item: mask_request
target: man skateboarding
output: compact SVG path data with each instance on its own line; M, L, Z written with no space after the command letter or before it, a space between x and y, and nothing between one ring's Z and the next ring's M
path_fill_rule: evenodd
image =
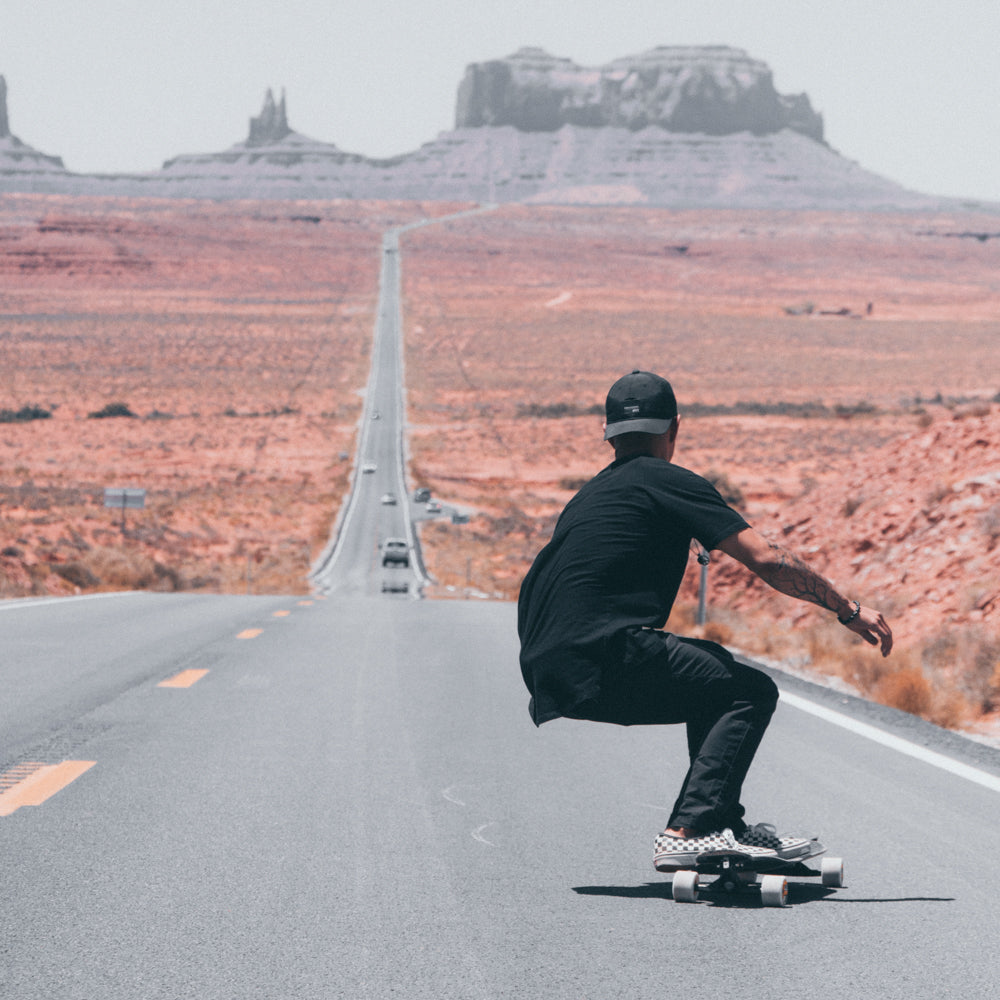
M720 645L663 631L683 577L692 540L733 557L778 591L833 612L844 626L889 655L893 634L881 614L845 597L835 586L786 549L761 537L706 479L672 463L680 421L673 391L668 381L650 372L634 371L615 382L607 395L605 435L616 451L614 461L580 489L561 514L551 540L537 556L521 587L518 610L521 671L531 696L529 710L536 725L561 717L630 725L686 723L689 766L665 830L655 840L654 865L666 872L692 862L703 851L733 849L791 859L809 851L808 838L781 836L768 824L747 825L740 799L743 782L777 703L778 690L767 674L739 663Z

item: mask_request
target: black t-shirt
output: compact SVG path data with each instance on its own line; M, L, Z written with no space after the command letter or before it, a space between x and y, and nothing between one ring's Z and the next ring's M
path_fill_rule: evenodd
M703 477L658 458L635 454L613 462L590 481L571 499L559 518L552 539L538 554L521 587L518 612L522 675L532 696L531 715L537 725L560 716L598 695L602 666L612 659L616 636L629 629L664 627L684 574L692 538L709 550L749 525Z

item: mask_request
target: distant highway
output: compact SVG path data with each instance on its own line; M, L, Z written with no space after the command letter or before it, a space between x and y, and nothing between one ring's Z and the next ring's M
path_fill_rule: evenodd
M310 579L317 592L327 595L387 595L419 597L428 580L414 529L414 513L424 508L407 493L404 438L405 424L400 258L400 235L418 228L495 210L492 204L442 217L420 221L388 231L382 240L379 292L370 371L360 428L353 483L331 540L312 569ZM409 566L383 563L382 546L387 538L404 539L409 549Z
M371 367L360 426L353 484L333 539L314 567L310 578L319 593L331 595L372 595L382 593L417 595L426 581L415 538L405 478L403 438L405 417L403 399L399 245L399 230L392 230L383 237L379 295ZM387 538L405 539L409 553L409 566L382 566L381 547Z
M847 863L847 886L827 890L815 881L794 884L788 910L763 910L751 898L679 905L652 866L652 846L686 766L685 736L679 727L617 727L561 721L534 729L517 664L516 608L507 602L399 600L381 584L393 572L420 589L419 558L406 571L382 568L377 548L387 533L412 538L399 449L402 397L388 336L378 335L360 435L356 487L337 534L316 570L313 597L141 593L0 602L0 851L4 860L0 932L0 997L12 1000L440 1000L659 1000L663 995L902 1000L996 995L996 891L990 849L1000 813L1000 753L896 712L778 674L784 697L747 785L750 819L821 836ZM399 278L396 233L383 245L383 288ZM398 330L398 305L378 318ZM380 504L390 490L400 503Z

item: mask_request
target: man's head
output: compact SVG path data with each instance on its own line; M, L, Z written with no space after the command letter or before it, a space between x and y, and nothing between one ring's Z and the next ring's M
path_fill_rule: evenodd
M606 400L606 418L604 438L612 443L617 454L637 452L654 453L664 451L663 446L669 444L671 453L679 419L675 396L669 382L653 373L636 370L616 381L609 391Z

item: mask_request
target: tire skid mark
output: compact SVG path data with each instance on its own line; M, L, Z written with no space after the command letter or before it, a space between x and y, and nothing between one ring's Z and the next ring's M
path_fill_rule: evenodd
M441 790L441 795L445 800L463 808L467 808L467 804L463 799L459 798L456 790L463 786L457 785L451 785ZM483 831L492 826L498 825L495 821L490 821L481 825L470 832L471 837L478 842L491 847L497 847L497 845L483 836Z

